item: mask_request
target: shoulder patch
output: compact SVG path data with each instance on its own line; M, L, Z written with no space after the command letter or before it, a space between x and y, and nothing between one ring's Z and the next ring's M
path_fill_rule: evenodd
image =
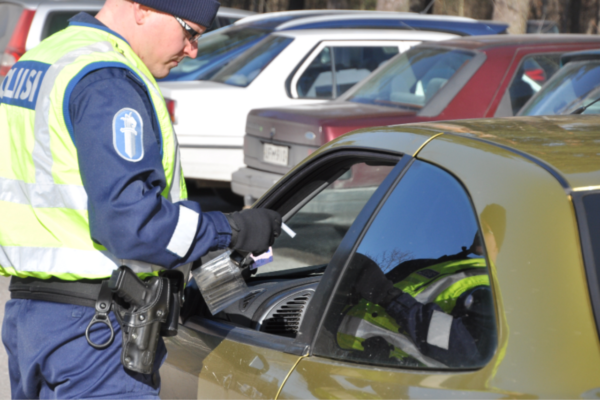
M113 144L115 149L119 156L128 161L133 162L137 162L143 159L144 154L143 141L143 123L140 115L136 110L129 108L123 108L116 113L113 119Z

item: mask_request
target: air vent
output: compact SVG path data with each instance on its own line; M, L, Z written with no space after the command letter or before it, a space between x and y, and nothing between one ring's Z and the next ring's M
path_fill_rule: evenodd
M266 332L278 335L294 337L298 331L307 306L314 292L313 290L306 290L299 293L294 294L285 298L276 305L272 309L265 317L262 322L260 330Z
M245 312L248 307L256 298L257 297L265 291L265 289L259 289L261 290L256 290L249 293L246 297L241 300L240 305L240 310L241 312Z

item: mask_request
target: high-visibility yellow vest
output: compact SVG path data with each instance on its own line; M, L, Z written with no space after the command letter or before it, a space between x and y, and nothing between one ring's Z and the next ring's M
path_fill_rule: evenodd
M442 262L414 272L401 281L393 285L423 304L435 303L446 313L450 314L456 305L457 300L464 292L479 286L489 286L489 277L487 273L485 260L481 258ZM394 319L379 305L361 299L359 303L348 309L338 329L337 338L338 345L343 349L364 351L363 342L371 337L378 336L383 338L394 347L389 356L402 360L411 359L419 365L442 369L445 365L422 354L408 336L404 334Z
M187 193L180 165L178 146L164 100L151 73L125 40L108 31L88 26L73 25L45 40L37 47L26 53L11 69L0 87L0 274L46 279L52 277L68 280L107 278L118 265L128 265L138 274L152 273L160 267L139 261L118 259L106 249L91 240L87 204L87 195L82 183L69 113L69 97L74 87L85 74L101 68L115 67L128 69L144 83L152 103L161 132L162 162L167 183L161 195L173 202L186 199Z

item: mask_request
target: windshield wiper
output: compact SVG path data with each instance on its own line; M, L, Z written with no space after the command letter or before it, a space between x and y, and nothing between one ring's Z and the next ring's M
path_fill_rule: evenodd
M599 98L586 105L587 106L582 106L576 109L572 112L569 114L581 114L588 108L592 105L599 101L600 101L600 98Z

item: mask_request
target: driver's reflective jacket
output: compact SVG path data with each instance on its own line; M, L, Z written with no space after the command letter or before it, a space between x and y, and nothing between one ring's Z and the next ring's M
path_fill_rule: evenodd
M81 179L68 105L70 94L79 80L89 72L106 67L127 68L145 84L156 114L162 137L162 161L167 183L161 194L173 202L185 199L187 194L180 166L179 154L168 111L154 79L144 64L124 40L106 31L92 27L72 25L66 29L48 38L40 45L25 54L9 71L0 88L0 274L46 279L52 277L68 280L107 278L118 265L128 265L139 274L151 273L159 268L148 263L118 259L103 247L93 242L90 236L87 195Z
M464 293L479 286L489 286L489 277L487 273L485 260L481 258L444 262L427 267L414 272L394 286L409 295L422 304L436 303L444 313L451 314L456 305L457 299ZM418 365L441 368L446 365L421 353L408 334L402 331L393 317L381 306L361 299L359 303L349 308L340 325L337 335L338 345L343 349L364 351L363 342L371 337L381 337L394 347L389 356L404 361L409 361Z

